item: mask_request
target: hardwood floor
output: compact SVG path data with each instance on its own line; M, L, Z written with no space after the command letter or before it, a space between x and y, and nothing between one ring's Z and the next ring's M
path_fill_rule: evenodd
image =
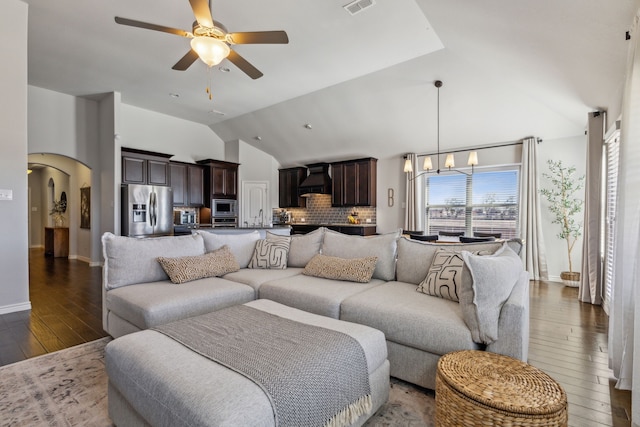
M44 249L30 249L29 276L30 288L29 292L32 310L0 315L0 366L108 336L102 328L102 319L101 268L91 268L85 262L63 258L44 257Z
M577 302L577 289L564 287L560 282L530 282L531 312L529 362L546 372L560 383L567 393L569 405L569 426L582 427L599 426L630 426L631 393L615 390L611 372L607 366L607 342L608 318L601 307ZM101 306L101 268L92 268L82 261L45 257L42 249L30 249L30 297L33 310L0 315L0 366L108 336L102 329Z

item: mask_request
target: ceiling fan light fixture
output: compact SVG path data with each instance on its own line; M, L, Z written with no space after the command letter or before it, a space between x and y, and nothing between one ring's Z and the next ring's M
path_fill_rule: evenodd
M201 60L209 67L211 67L218 64L228 56L230 52L229 46L224 42L215 38L207 36L195 36L190 43L192 48L198 55Z

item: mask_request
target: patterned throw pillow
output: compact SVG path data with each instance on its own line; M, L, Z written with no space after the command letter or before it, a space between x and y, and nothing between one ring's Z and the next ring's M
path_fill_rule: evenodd
M348 259L329 256L318 254L312 258L303 270L303 274L323 278L364 283L366 283L370 281L376 266L377 261L377 257L371 257Z
M219 276L239 270L239 264L227 245L218 249L200 256L186 256L174 258L162 257L156 258L173 283L179 284L203 278Z
M461 288L463 273L465 265L461 252L452 251L441 249L435 255L426 277L418 286L417 291L430 295L458 302L460 297L458 295Z
M281 236L281 237L274 241L263 239L256 242L254 253L248 265L248 268L257 269L286 269L290 243L290 238Z

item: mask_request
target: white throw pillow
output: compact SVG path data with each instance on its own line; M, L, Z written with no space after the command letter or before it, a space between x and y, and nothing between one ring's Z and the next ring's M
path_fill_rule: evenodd
M286 269L290 243L290 237L280 236L276 241L273 241L263 239L256 242L254 253L248 265L248 268L259 269Z
M498 340L498 326L501 309L509 297L523 269L523 265L519 256L505 243L501 248L492 255L480 256L467 251L462 251L462 256L466 265L469 269L473 280L470 288L463 284L460 294L460 303L464 320L471 331L474 342L488 344Z

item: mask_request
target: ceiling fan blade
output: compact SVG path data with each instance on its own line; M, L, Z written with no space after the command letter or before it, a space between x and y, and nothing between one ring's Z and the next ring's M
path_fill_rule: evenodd
M263 76L263 73L261 72L235 51L231 50L227 58L229 60L241 70L246 74L253 79L257 79Z
M173 70L183 71L189 68L199 57L197 53L192 49L180 59L172 68Z
M212 28L214 25L210 8L207 0L189 0L195 17L197 21L200 25L205 27Z
M246 32L228 33L228 39L234 44L287 44L289 41L286 31L259 31L257 32Z
M155 24L153 24L135 20L119 17L115 17L115 22L119 24L157 31L178 35L184 37L192 37L191 33L178 29Z

